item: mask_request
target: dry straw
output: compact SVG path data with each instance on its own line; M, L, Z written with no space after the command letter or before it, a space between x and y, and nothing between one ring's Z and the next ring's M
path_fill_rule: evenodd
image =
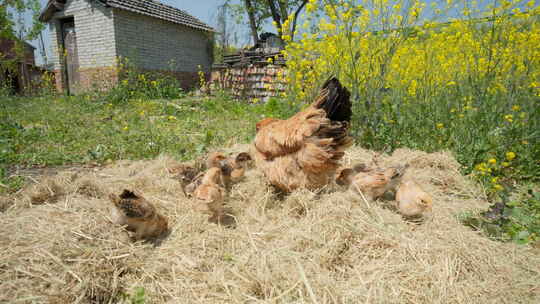
M460 224L455 217L463 211L488 207L481 189L459 174L457 162L447 153L427 153L402 149L377 158L380 166L410 163L409 172L436 198L432 216L421 225L406 222L383 202L370 203L369 207L358 197L335 186L317 194L301 190L281 199L271 192L257 171L250 170L245 181L234 186L227 200L227 205L236 225L230 228L209 223L206 216L193 211L192 202L183 196L180 185L165 168L179 164L167 156L147 161L122 161L103 169L75 174L67 171L41 180L18 195L0 200L4 209L0 216L0 302L21 303L122 303L122 294L133 294L136 288L144 286L147 303L540 303L540 253L529 247L492 241ZM170 219L171 234L158 246L131 242L122 228L112 224L109 215L110 202L106 198L109 191L119 192L124 188L137 189ZM374 158L371 152L354 147L346 156L345 163L369 162ZM236 146L233 151L247 151L247 146Z

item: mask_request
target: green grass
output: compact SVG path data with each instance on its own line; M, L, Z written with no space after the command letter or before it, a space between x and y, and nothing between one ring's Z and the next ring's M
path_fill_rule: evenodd
M391 151L399 147L407 147L429 152L444 150L452 151L459 163L463 165L465 174L473 173L483 180L490 181L495 177L500 177L498 182L492 184L532 181L540 182L540 98L532 92L521 92L512 96L507 95L501 96L492 95L482 96L449 88L442 96L429 96L424 99L412 98L403 92L398 91L381 94L376 105L368 108L364 103L355 103L353 132L359 144L371 149ZM486 164L483 172L474 169L480 164ZM516 156L512 160L506 156L510 151ZM494 159L496 163L489 163L489 159Z
M190 159L212 148L237 142L249 142L255 134L254 125L262 115L271 115L280 116L282 110L274 103L263 105L248 105L231 101L225 96L212 98L204 97L198 98L190 97L174 100L132 100L126 103L115 104L93 100L88 97L24 98L12 98L3 100L0 106L0 163L5 166L52 166L93 162L121 159L138 159L151 158L165 152L181 159Z
M108 99L98 95L87 95L75 97L2 98L0 105L0 163L4 169L0 175L5 175L6 167L17 166L22 167L53 166L94 162L101 163L108 160L152 158L162 153L170 154L180 159L191 159L212 148L239 142L250 142L255 134L254 124L264 116L286 117L299 110L279 100L257 105L235 102L225 95L210 97L185 97L177 99L151 99L141 98L111 103ZM425 103L407 102L406 97L393 95L381 96L381 104L367 112L359 103L355 104L352 133L360 146L378 150L406 147L427 151L452 150L460 163L464 165L465 173L478 173L479 177L487 180L498 176L507 182L525 180L538 181L540 174L540 147L538 139L540 131L540 108L536 99L527 99L499 102L495 100L462 100L462 98L435 99ZM491 172L476 172L472 169L484 162ZM516 158L510 161L505 159L506 152L515 152ZM509 122L503 117L513 114L513 121ZM487 163L490 158L496 158L497 164ZM501 166L504 161L509 164L505 167Z

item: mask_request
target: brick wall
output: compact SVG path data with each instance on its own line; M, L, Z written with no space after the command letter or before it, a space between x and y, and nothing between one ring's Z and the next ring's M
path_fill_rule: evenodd
M163 20L125 11L114 9L114 19L117 47L117 54L122 57L126 57L139 68L146 70L154 70L184 72L197 72L199 64L204 72L209 72L213 60L212 55L212 46L211 37L209 33L169 22Z
M66 3L64 10L55 14L49 25L53 50L51 58L53 63L56 74L57 87L61 90L65 88L60 59L60 51L59 47L62 45L61 28L59 19L67 17L72 17L74 18L77 41L77 48L79 60L79 65L81 73L81 86L86 87L91 84L89 82L90 77L85 74L85 70L93 71L101 67L109 68L116 65L116 51L112 10L104 7L94 1L78 0L71 0ZM108 73L106 68L103 73Z
M49 24L53 51L51 57L54 67L58 89L63 90L65 82L59 47L62 43L60 19L67 17L74 17L80 72L80 85L85 88L103 84L105 88L111 87L118 80L118 76L114 71L118 57L127 57L138 68L144 71L168 71L181 81L183 88L189 87L198 82L197 70L199 65L204 72L209 73L212 62L212 37L209 33L159 19L121 10L103 7L95 1L83 0L68 0L64 10L55 14ZM95 75L108 75L111 79L96 78Z
M115 37L114 32L113 15L111 10L95 3L95 1L79 0L71 0L67 2L64 10L55 14L49 26L51 36L53 51L52 59L54 64L55 69L61 69L58 48L61 44L60 23L58 18L62 18L72 16L74 17L77 39L77 43L80 68L90 68L110 66L115 65L116 56Z

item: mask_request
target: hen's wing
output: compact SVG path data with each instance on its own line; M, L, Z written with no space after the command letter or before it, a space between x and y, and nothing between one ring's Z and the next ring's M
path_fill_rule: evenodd
M279 120L274 122L259 130L255 139L255 148L268 159L270 159L289 154L297 151L303 147L307 138L317 135L322 141L318 143L313 142L315 145L332 146L336 147L349 144L353 140L347 137L348 124L351 116L351 104L349 99L350 94L346 88L342 87L337 78L332 78L324 84L320 94L313 104L305 110L298 113L286 120ZM310 151L307 155L316 154L320 152Z

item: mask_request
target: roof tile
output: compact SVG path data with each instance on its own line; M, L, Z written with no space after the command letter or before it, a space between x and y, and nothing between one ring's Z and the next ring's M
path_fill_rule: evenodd
M197 29L207 31L215 31L212 27L204 23L198 19L190 15L186 12L177 8L163 4L153 0L107 0L106 4L112 7L129 11L165 20Z
M206 24L182 10L171 6L166 5L154 0L97 0L103 4L115 8L153 17L194 28L200 30L214 32L215 30L210 26ZM46 7L41 13L39 19L43 22L48 22L55 12L62 10L66 0L49 0Z

